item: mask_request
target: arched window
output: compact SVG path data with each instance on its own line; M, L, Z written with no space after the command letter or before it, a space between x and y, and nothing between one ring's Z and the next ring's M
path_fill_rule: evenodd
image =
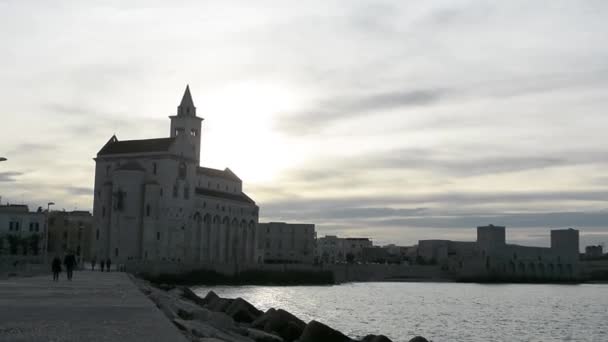
M187 175L187 171L186 164L183 162L181 162L178 167L178 177L182 179L185 179Z

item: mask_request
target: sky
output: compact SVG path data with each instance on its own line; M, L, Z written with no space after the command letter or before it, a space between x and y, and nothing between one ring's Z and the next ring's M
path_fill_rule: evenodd
M507 226L507 241L528 245L548 246L550 229L572 227L581 229L581 246L608 242L608 114L608 2L604 1L262 1L0 1L0 156L9 159L0 163L0 194L3 203L26 203L35 208L55 201L55 209L92 209L95 154L114 133L121 140L169 136L169 116L175 113L186 84L190 85L198 115L204 117L201 156L203 166L232 169L244 182L244 189L260 206L260 220L316 223L318 236L333 234L352 237L371 237L376 244L413 244L420 239L474 240L476 226L493 223Z

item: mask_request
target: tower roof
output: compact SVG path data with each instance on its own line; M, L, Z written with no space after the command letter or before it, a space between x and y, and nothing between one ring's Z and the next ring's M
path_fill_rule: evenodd
M190 91L189 86L188 84L183 95L180 105L178 107L178 111L177 115L180 116L196 116L196 108L194 105Z

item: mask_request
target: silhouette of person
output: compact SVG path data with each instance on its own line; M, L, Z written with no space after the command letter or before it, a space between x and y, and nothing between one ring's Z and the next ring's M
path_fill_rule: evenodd
M59 273L61 272L61 261L59 257L57 256L56 255L52 261L53 282L54 281L58 281L59 277Z
M111 270L111 259L109 258L107 258L106 263L107 272L110 272Z
M104 272L105 262L105 261L103 258L100 262L101 273L102 272Z
M97 259L95 255L91 261L92 272L93 271L94 271L96 264Z
M66 267L67 275L67 279L71 281L72 279L73 274L73 270L76 265L76 260L74 256L70 250L66 256L65 256L64 260L64 264Z

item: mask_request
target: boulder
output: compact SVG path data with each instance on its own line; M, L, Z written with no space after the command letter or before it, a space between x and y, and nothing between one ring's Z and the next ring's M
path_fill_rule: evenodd
M186 299L200 306L204 307L207 303L205 299L201 298L193 292L190 288L186 287L182 288L182 298ZM214 294L211 290L207 296L212 293Z
M282 309L276 310L271 308L251 323L251 328L259 329L269 333L277 334L286 341L290 342L299 338L307 324L290 313Z
M220 298L219 297L215 299L210 301L206 306L209 310L220 312L225 312L225 311L232 302L233 301L232 299Z
M233 319L229 316L224 313L216 312L203 308L199 308L193 312L193 319L206 323L215 327L219 329L229 330L235 328L235 323Z
M155 295L150 297L157 306L168 318L173 319L178 316L178 309L175 304L175 301L171 297L167 296L161 296Z
M259 310L254 306L245 300L239 297L233 300L225 310L225 313L232 317L235 321L243 323L250 323L252 322L263 314L263 312Z
M383 335L367 335L360 341L363 342L392 342L389 338Z
M340 332L329 327L319 322L313 320L307 325L299 339L299 342L351 342L352 340Z
M177 298L181 298L183 294L183 290L181 288L177 287L176 287L166 292L170 295Z
M246 342L255 342L250 338L243 336L227 331L223 331L202 322L196 321L189 321L178 319L174 319L173 321L176 326L181 330L186 332L189 334L198 338L215 338L219 339L223 341Z
M283 342L283 339L280 337L260 330L251 328L247 328L246 331L246 336L247 336L257 342Z
M205 303L206 304L211 302L215 300L221 298L213 291L209 291L207 295L203 298L203 300Z
M184 319L189 320L193 319L193 314L195 311L200 309L199 307L190 302L179 299L173 298L169 298L174 301L173 302L173 306L175 307L175 311L180 318Z
M421 336L417 336L409 340L409 342L428 342L428 340Z

